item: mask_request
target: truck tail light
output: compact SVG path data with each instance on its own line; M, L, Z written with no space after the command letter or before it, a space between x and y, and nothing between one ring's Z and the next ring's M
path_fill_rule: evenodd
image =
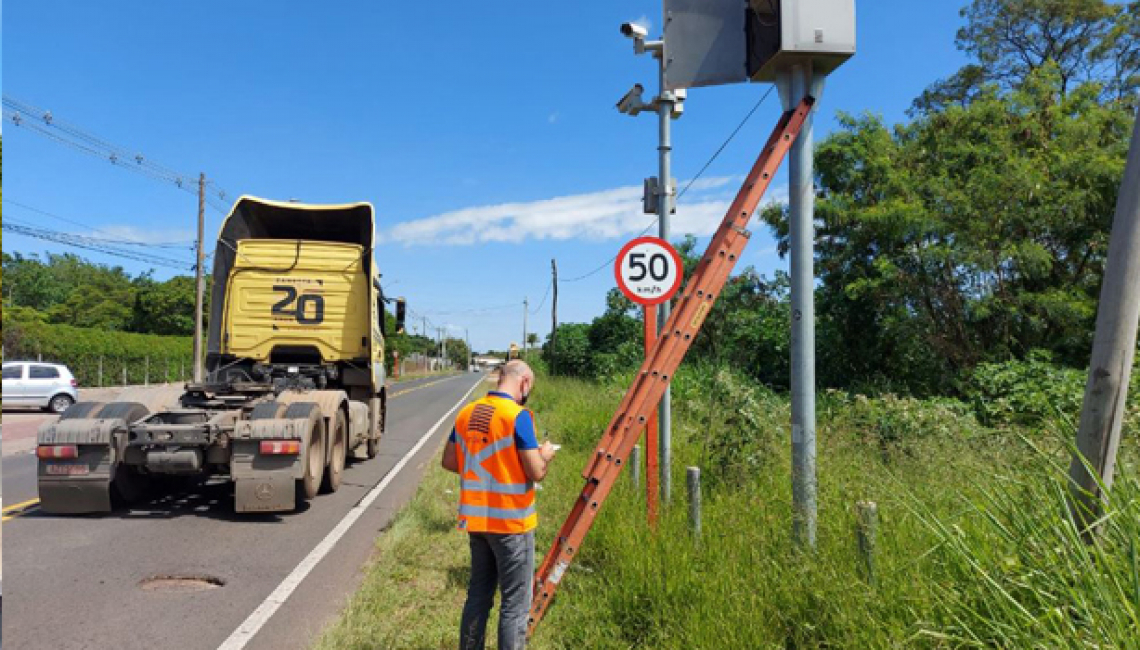
M296 455L300 453L301 444L301 440L264 440L260 442L260 453L264 455Z
M78 383L77 379L74 379L74 378L70 380L70 385L73 387L78 387Z
M37 458L42 459L74 459L78 458L78 447L75 445L42 445L37 447Z

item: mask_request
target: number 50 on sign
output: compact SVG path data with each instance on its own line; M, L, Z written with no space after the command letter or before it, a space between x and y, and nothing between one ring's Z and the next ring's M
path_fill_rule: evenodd
M640 237L627 243L621 250L615 261L615 275L618 286L626 297L641 305L657 305L670 299L680 287L683 274L682 262L679 255L669 243L662 239L654 237Z

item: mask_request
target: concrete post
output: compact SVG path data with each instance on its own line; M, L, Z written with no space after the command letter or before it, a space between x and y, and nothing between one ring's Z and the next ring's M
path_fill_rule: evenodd
M1135 124L1113 223L1100 297L1090 367L1077 438L1077 450L1071 462L1070 470L1073 518L1083 530L1101 517L1113 481L1115 461L1121 438L1121 427L1136 346L1138 322L1140 318L1140 116ZM1086 541L1093 538L1096 530L1085 530Z
M870 501L861 501L856 504L856 536L865 579L873 586L877 583L876 570L877 529L878 523L877 503Z
M701 534L701 503L700 470L698 467L687 467L687 483L689 503L689 516L691 529L694 535L699 538Z
M641 449L640 445L635 445L630 456L629 460L631 472L631 476L635 494L639 493L640 489L641 457Z

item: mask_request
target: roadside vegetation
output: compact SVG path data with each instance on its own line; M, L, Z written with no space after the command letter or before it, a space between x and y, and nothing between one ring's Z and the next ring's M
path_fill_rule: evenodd
M982 425L967 402L827 391L819 399L819 547L815 553L798 552L791 543L789 400L727 367L688 366L675 380L674 492L655 533L647 527L643 495L625 474L587 538L534 641L535 648L986 647L1137 647L1140 628L1140 405L1131 404L1112 503L1101 544L1084 546L1065 514L1065 479L1074 425L1068 414L1057 412L1025 424ZM464 535L455 529L456 478L438 467L436 458L414 500L378 540L377 553L360 590L317 648L454 648L469 566ZM542 376L532 397L541 433L564 445L539 495L539 555L545 553L583 484L580 472L628 383L628 376L600 382ZM861 499L878 502L880 522L875 584L870 584L855 542L855 503ZM704 493L703 536L694 540L688 527L684 467L701 467Z

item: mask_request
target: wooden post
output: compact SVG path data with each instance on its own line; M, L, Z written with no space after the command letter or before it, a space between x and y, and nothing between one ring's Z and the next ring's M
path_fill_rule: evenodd
M557 307L558 299L558 280L556 260L552 258L552 289L553 293L551 315L552 319L552 323L550 348L551 352L549 365L551 375L556 374L555 362L556 356Z
M856 505L856 535L858 548L862 561L862 569L866 580L873 586L877 585L876 567L877 527L878 523L877 504L872 501L858 501Z
M649 418L646 430L646 456L647 460L646 479L648 521L651 528L655 528L658 514L659 473L658 458L658 431L657 410L655 409ZM647 359L657 340L657 305L649 305L644 308L644 348Z
M694 536L699 538L701 534L701 503L700 470L698 467L687 467L687 483L689 503L689 513L690 525Z
M202 345L204 313L204 265L205 261L204 242L204 215L205 177L204 173L200 173L198 188L198 207L195 276L195 314L194 337L192 344L193 356L193 381L200 384L203 380L203 364Z
M398 350L393 350L393 379L398 379L400 375L400 367L399 354Z
M103 385L103 357L101 354L98 359L98 373L97 386L101 388Z

